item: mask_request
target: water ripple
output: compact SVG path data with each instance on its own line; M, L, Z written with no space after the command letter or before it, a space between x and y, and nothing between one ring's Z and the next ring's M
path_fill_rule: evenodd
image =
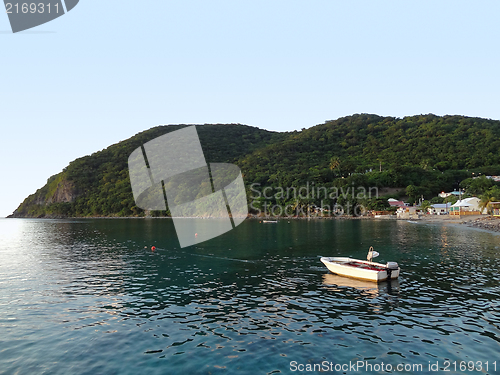
M318 363L324 360L343 363L353 360L393 363L424 363L438 359L486 361L496 359L500 342L500 259L496 238L484 233L469 233L466 242L458 229L412 226L399 223L341 222L295 223L269 230L283 230L281 243L273 247L266 245L268 233L262 234L256 224L250 222L234 233L186 251L179 249L171 228L162 242L155 240L157 222L117 220L83 221L21 221L17 236L4 237L0 267L0 324L3 334L0 340L0 365L9 372L94 373L165 373L165 368L174 373L270 373L289 372L289 362ZM403 266L400 281L376 284L347 279L330 274L319 262L318 253L337 255L331 248L350 249L360 247L358 242L377 242L387 259L396 259ZM335 237L339 230L350 236ZM152 243L158 248L154 253L149 249ZM361 253L345 254L360 257ZM28 247L30 252L18 251Z

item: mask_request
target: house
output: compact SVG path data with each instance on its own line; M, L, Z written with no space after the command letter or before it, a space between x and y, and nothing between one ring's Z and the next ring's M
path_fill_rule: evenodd
M486 209L482 210L479 209L480 199L476 197L472 197L470 198L466 198L458 201L450 207L450 215L477 215L486 213Z
M452 195L457 196L457 197L461 195L462 193L458 191L452 191L454 192L444 193L446 192L441 192L438 196L442 198L446 198Z
M445 215L449 213L451 207L451 203L445 203L443 204L434 204L430 207L427 209L430 215Z
M397 218L400 219L411 219L420 218L420 217L423 213L423 212L420 206L405 206L403 207L399 207L396 212Z
M395 199L391 198L387 200L389 201L388 202L391 207L404 207L408 206L408 204L402 201L399 201Z
M500 217L500 202L490 202L489 205L491 212L493 216Z

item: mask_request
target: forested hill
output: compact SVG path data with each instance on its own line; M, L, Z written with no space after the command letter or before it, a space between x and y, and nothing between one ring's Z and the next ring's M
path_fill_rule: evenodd
M431 196L439 191L458 187L458 183L475 171L490 174L500 174L500 121L459 116L444 116L426 115L398 118L362 114L342 118L299 131L278 133L238 124L196 126L207 162L233 162L241 167L246 185L259 183L260 188L267 186L297 187L310 182L327 186L349 185L401 187L414 186L415 193ZM185 125L171 125L152 128L99 152L73 161L60 174L50 177L47 184L25 200L14 213L14 217L72 216L141 216L145 213L135 206L128 177L127 160L132 151L146 142L168 132L181 128Z
M128 173L128 158L133 151L145 143L166 133L181 129L188 125L169 125L154 127L96 153L74 160L60 173L49 178L46 185L24 200L10 217L81 216L128 216L143 215L144 211L135 206ZM269 144L278 143L286 137L288 133L279 133L239 124L196 125L206 160L211 163L218 162L234 163L237 159Z
M258 150L239 161L240 166L247 171L247 179L266 184L278 180L286 186L296 180L328 181L332 174L345 177L353 173L364 173L369 170L398 171L403 173L409 169L428 171L470 170L500 165L500 121L459 116L444 116L426 115L397 118L363 114L350 116L327 122L299 132L293 132L283 141ZM486 168L485 172L489 171L493 172L497 169ZM385 181L389 185L397 182Z

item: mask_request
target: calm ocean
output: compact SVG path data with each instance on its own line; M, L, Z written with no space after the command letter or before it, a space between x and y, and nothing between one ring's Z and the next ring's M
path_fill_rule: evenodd
M255 220L247 220L233 231L196 246L180 249L171 219L96 219L68 220L0 219L0 374L262 374L330 372L339 374L400 373L494 374L500 371L500 235L457 226L414 224L403 221L325 220L281 221L277 224L262 224ZM381 254L377 262L396 261L401 265L400 281L378 284L356 281L331 275L319 260L319 256L350 256L364 259L370 245Z

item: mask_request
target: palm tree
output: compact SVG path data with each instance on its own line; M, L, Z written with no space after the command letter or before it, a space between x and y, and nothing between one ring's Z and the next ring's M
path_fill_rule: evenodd
M424 200L421 205L421 208L424 213L427 213L428 212L428 208L432 208L432 205L430 201L426 200Z
M500 201L500 189L498 186L494 186L494 187L485 192L482 196L481 194L481 199L479 204L479 208L481 212L486 208L489 215L490 213L491 215L491 210L490 203L493 202Z
M330 162L329 167L332 172L333 175L335 169L340 169L340 166L341 162L339 157L337 156L335 156L331 158Z

